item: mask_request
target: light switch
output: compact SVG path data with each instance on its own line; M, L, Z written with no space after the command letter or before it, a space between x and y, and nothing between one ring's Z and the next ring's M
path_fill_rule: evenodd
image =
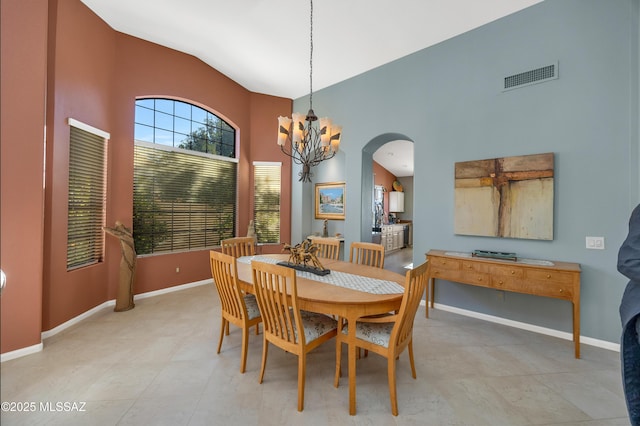
M586 248L589 249L598 249L603 250L605 247L604 241L604 237L597 237L587 236L586 239Z

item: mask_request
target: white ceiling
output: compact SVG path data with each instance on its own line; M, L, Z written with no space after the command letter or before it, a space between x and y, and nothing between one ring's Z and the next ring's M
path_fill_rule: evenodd
M252 92L296 99L309 93L309 63L310 3L302 0L80 0L115 30L195 56ZM315 0L313 15L313 91L319 90L460 34L540 2L540 0Z
M405 177L414 175L414 163L413 158L414 150L414 146L413 142L404 140L395 140L387 143L378 149L373 155L373 160L382 166L396 177Z

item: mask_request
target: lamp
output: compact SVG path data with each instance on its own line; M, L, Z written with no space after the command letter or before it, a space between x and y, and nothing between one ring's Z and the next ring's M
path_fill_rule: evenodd
M312 104L313 90L312 86L313 64L313 0L310 0L310 94L309 98L310 106L306 116L299 113L294 113L291 118L280 116L278 120L278 136L277 143L280 147L282 152L293 159L296 164L302 165L302 170L299 174L300 182L311 182L311 168L323 161L334 157L339 148L342 127L332 123L329 118L318 118L313 111ZM318 126L313 122L319 121Z

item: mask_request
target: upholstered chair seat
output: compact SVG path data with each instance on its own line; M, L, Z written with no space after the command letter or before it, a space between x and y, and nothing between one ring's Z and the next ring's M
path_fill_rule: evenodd
M389 347L391 332L395 324L393 323L369 323L357 322L356 327L356 337L361 340L380 346L387 348ZM348 324L342 330L343 335L348 335Z
M255 295L251 294L247 294L243 296L247 312L248 319L251 320L260 317L260 312L257 301Z
M337 321L327 315L300 310L300 313L302 321L302 325L304 330L305 340L307 344L321 337L330 332L336 330L337 326ZM298 335L297 329L294 329L296 339Z

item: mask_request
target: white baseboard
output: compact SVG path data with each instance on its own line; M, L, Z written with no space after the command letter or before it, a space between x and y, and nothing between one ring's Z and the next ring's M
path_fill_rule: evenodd
M483 320L533 332L572 341L573 337L572 333L552 329L535 325L507 319L490 315L467 310L443 304L435 303L434 306L437 309ZM587 337L580 335L580 343L613 351L620 352L620 345L615 343ZM425 301L422 300L420 305L425 306Z
M111 306L115 306L115 300L109 300L79 315L56 327L50 330L45 331L41 333L41 339L43 340L50 337L55 335L64 330L74 325L79 323L85 319L88 318L106 308Z
M185 284L166 288L137 295L134 296L134 300L143 299L156 296L186 289L208 284L213 284L213 279L207 279L199 281Z
M81 314L50 330L45 331L41 333L41 343L32 346L1 354L0 355L0 363L42 351L43 347L42 341L61 332L62 331L90 317L106 308L115 306L116 301L114 299L105 302ZM183 290L194 287L213 283L213 279L208 279L171 287L159 290L134 295L134 300L143 299L173 292Z
M42 351L43 347L42 341L41 343L31 346L12 351L0 354L0 363L28 355Z

